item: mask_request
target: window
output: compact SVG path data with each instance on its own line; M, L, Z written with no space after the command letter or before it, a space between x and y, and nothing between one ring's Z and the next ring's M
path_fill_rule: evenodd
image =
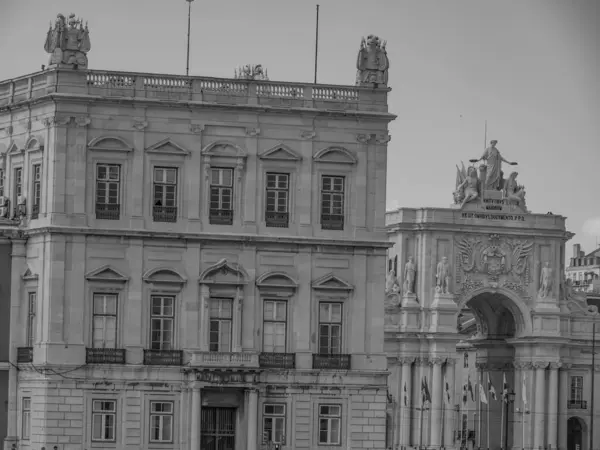
M116 401L112 400L92 400L92 441L115 441L116 406Z
M21 438L24 440L30 440L31 423L31 397L22 397L22 431Z
M341 427L341 405L319 405L319 444L332 445L340 445Z
M117 332L117 294L94 294L93 299L93 348L116 348Z
M233 222L233 169L221 168L211 168L211 174L210 197L210 215L209 220L211 224L231 225Z
M98 164L96 175L96 218L101 219L118 220L120 216L120 174L121 166L114 164Z
M263 314L263 352L278 353L286 353L287 306L287 301L265 300Z
M263 404L263 443L285 444L285 404Z
M583 376L571 376L571 381L570 402L581 402L583 399Z
M39 210L41 195L41 164L34 164L32 168L32 197L32 208L31 213L32 219L37 218L39 214Z
M173 439L173 402L154 402L150 402L150 442L171 442Z
M209 350L213 352L231 352L232 319L232 299L214 298L210 298L210 331Z
M36 329L36 314L37 292L30 292L28 295L28 309L27 332L26 347L33 347L35 341Z
M22 194L22 172L23 174L22 168L16 168L14 171L14 176L15 174L14 181L14 204L18 204L18 198L23 195Z
M280 227L284 228L288 226L289 214L288 215L289 192L289 174L273 173L267 173L266 198L266 205L265 218L266 226L271 227Z
M341 354L342 313L342 303L326 303L322 302L319 306L320 307L319 316L319 354Z
M4 195L4 169L0 169L0 197L3 197Z
M321 193L321 223L323 229L338 230L342 230L344 225L344 177L340 176L333 176L325 175L322 178Z
M152 296L151 301L152 305L151 314L151 350L173 350L174 332L174 296Z
M157 222L176 222L177 212L177 168L154 167L153 194L153 219Z

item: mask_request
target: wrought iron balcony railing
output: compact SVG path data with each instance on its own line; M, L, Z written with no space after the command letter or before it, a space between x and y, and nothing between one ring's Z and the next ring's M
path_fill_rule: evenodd
M343 230L344 226L344 216L336 214L321 214L321 223L322 229L327 230Z
M568 400L568 406L567 404L568 409L581 409L583 410L587 409L587 401L579 400Z
M177 220L177 207L159 206L153 206L153 218L154 222L164 222L175 223Z
M257 353L251 352L200 352L192 351L190 354L190 364L193 366L197 365L201 366L224 367L259 367L259 358Z
M274 368L291 369L295 368L295 353L273 353L265 352L260 354L259 359L259 364L261 368Z
M120 204L108 204L96 203L96 219L115 220L119 220L120 216Z
M183 359L183 350L158 350L144 349L144 365L173 365L177 366L182 365Z
M209 220L210 224L221 225L231 225L233 222L233 210L211 209L209 215Z
M346 370L350 370L351 365L350 363L351 359L351 355L339 354L313 354L313 369L329 369Z
M86 364L125 364L125 356L126 352L125 349L101 348L86 348Z
M266 226L269 227L287 228L289 223L289 213L285 212L265 212L265 218Z
M17 349L17 362L19 363L23 363L32 362L33 360L33 348L31 347L20 347L18 348Z

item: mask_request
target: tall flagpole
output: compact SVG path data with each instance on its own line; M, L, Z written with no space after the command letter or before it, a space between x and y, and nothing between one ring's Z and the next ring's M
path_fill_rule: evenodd
M319 28L319 6L317 3L316 8L316 31L315 50L315 54L314 75L314 84L317 84L317 80L318 58L318 50Z
M186 76L189 76L189 70L190 48L190 41L191 19L191 3L195 0L186 0L188 3L188 22L187 43L187 48L186 69Z
M487 120L485 120L484 138L484 149L487 148Z

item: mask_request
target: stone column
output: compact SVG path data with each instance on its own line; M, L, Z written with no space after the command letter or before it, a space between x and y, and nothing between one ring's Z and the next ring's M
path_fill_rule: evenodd
M446 362L445 371L445 380L448 384L450 393L450 401L447 401L445 390L442 394L445 398L443 402L445 408L444 427L444 434L442 444L443 447L452 447L454 440L455 412L454 408L455 396L455 366L456 360L452 359L448 359Z
M257 435L258 419L257 421L258 413L258 391L255 389L248 389L246 392L246 404L245 413L247 420L247 450L257 450Z
M209 340L210 320L209 316L210 312L209 308L210 300L210 289L207 285L203 284L200 288L200 300L199 323L199 331L200 335L199 339L201 351L209 351Z
M195 387L190 391L192 392L191 411L191 420L190 429L191 433L190 440L190 450L200 450L201 434L201 393L200 388Z
M534 449L538 449L544 446L545 424L546 420L545 401L547 393L545 382L545 371L548 366L548 362L539 361L534 363L535 373L535 395L533 413L534 430L533 445Z
M404 357L399 360L401 367L401 385L399 389L400 417L400 435L399 446L407 447L410 445L411 423L411 410L412 400L411 396L412 388L412 365L415 359L414 357Z
M427 359L420 358L416 358L415 362L412 368L412 385L408 393L410 397L409 409L410 424L410 446L418 447L421 440L421 418L423 417L419 408L422 407L421 391L419 383L422 378L423 372L423 365L427 365Z
M550 363L549 374L548 399L548 415L547 438L547 443L548 447L554 450L558 445L558 416L559 394L558 372L562 364L558 362Z
M242 289L239 285L237 289L233 307L232 330L232 341L231 352L241 352L241 339L243 322L242 318L243 298L243 293Z
M431 397L430 420L430 447L437 448L441 446L441 435L443 426L442 423L442 408L445 406L442 398L443 389L442 372L442 364L446 361L440 357L436 357L429 360L429 363L433 366L433 371L431 385Z
M567 402L569 390L569 384L568 380L569 370L573 364L562 364L559 373L558 404L558 411L559 417L557 430L558 432L558 441L557 445L560 450L567 450L567 419L568 417Z

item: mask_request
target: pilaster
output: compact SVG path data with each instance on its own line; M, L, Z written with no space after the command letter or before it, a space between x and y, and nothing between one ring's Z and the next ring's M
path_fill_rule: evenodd
M124 329L124 346L128 353L128 359L133 363L141 363L143 359L144 338L142 329L143 321L143 295L142 280L144 268L144 253L143 240L139 239L130 239L128 248L126 250L126 255L129 266L130 277L128 284L128 297L125 302L126 307L125 316L127 321L127 325Z
M558 416L564 420L558 420L558 425L557 429L558 433L558 441L557 446L559 450L566 450L568 439L567 420L566 420L568 412L567 405L569 390L569 371L572 366L570 363L563 363L559 370L559 379L558 402Z
M559 400L559 376L558 372L562 365L560 362L552 362L549 366L548 389L548 407L547 442L548 447L554 449L558 447L558 426L559 418L558 414Z
M247 450L257 450L257 444L258 412L258 390L253 388L245 390L245 410L247 421Z
M413 391L412 372L412 368L415 358L413 357L403 357L398 359L401 364L401 382L399 398L400 408L400 434L399 445L403 447L408 447L411 443L411 428L412 416L411 411L413 403L411 394Z
M450 399L448 400L445 393L443 395L445 396L443 404L445 409L443 441L442 442L442 446L446 448L453 447L454 445L454 437L455 419L454 415L455 391L455 371L456 359L447 359L445 367L445 383L448 384L450 392Z
M429 363L432 367L432 373L431 392L432 402L430 410L430 432L431 430L429 445L434 448L439 448L442 443L442 409L444 403L442 397L443 388L442 375L442 366L445 362L445 359L440 357L433 357L435 358L430 358Z

